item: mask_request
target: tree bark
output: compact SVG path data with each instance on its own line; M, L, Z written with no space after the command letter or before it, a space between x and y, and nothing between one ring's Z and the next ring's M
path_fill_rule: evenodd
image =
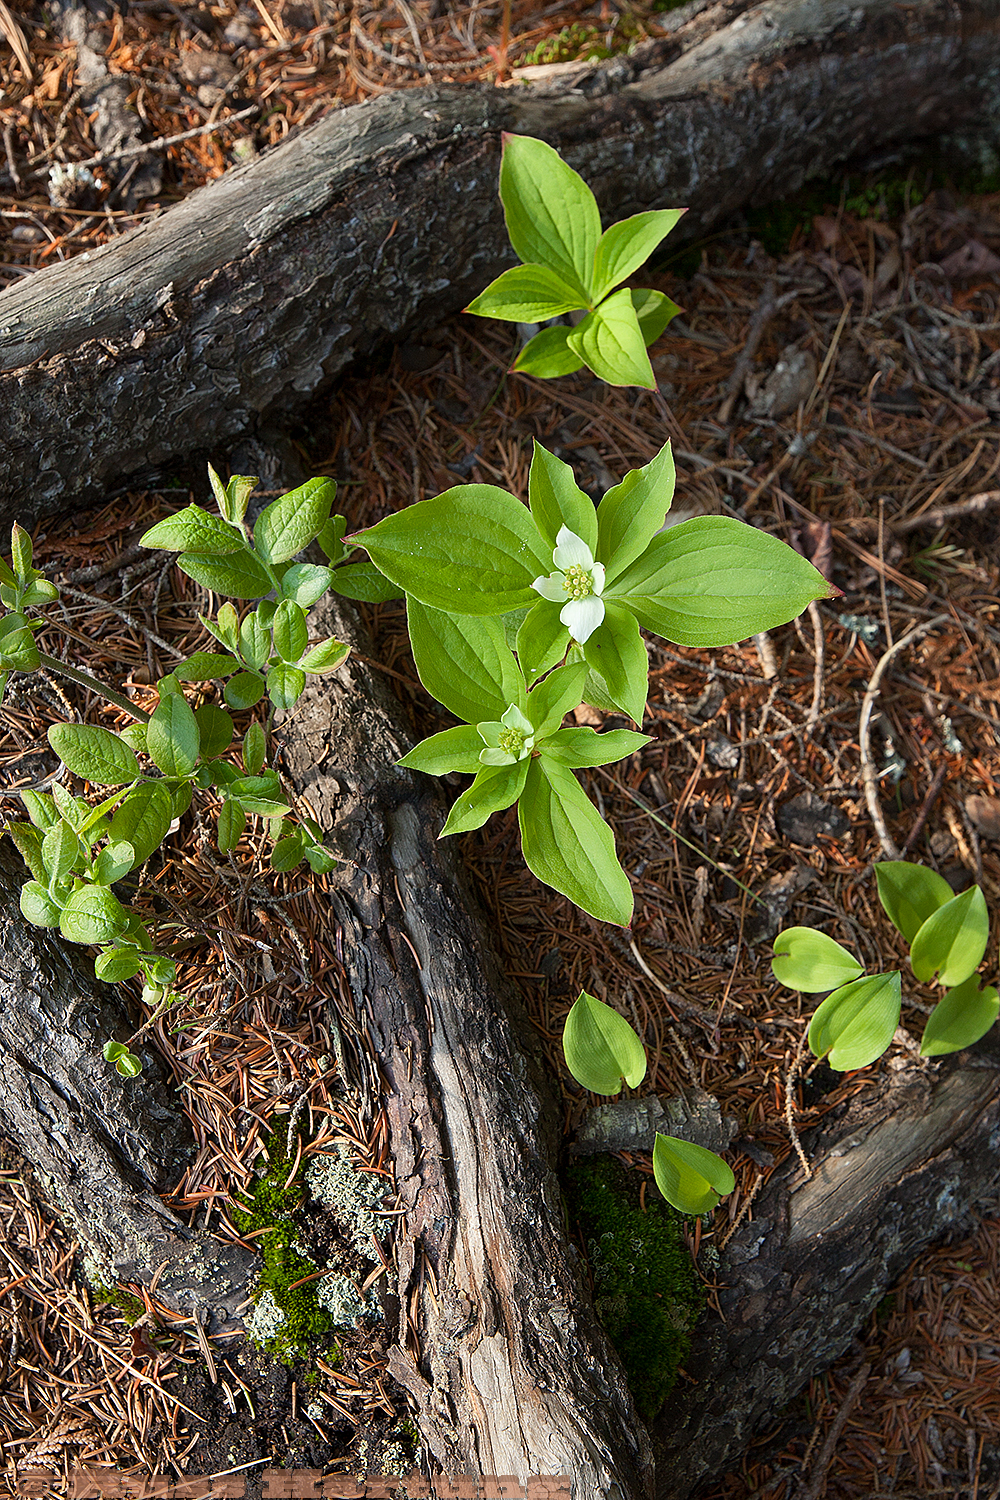
M1000 96L1000 1L898 0L724 0L708 6L695 2L677 14L667 37L553 83L404 91L337 112L251 165L232 171L142 228L97 251L23 279L0 296L0 405L5 413L0 520L31 522L55 507L99 498L109 486L204 449L223 461L228 447L265 415L291 412L356 358L459 309L511 260L496 190L502 131L526 133L549 140L592 185L604 215L616 218L654 207L688 205L681 233L700 238L742 206L789 194L808 177L850 157L995 118Z

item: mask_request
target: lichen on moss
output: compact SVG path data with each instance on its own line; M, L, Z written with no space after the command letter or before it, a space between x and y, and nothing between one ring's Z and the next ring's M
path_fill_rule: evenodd
M595 1309L622 1362L638 1413L648 1424L658 1415L690 1345L690 1333L704 1305L704 1294L682 1237L682 1217L656 1195L649 1194L642 1209L636 1176L610 1157L597 1157L571 1168L568 1174L569 1212L583 1233L594 1277Z

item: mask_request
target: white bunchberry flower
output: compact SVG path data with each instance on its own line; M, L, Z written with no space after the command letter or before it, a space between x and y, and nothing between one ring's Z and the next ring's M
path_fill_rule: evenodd
M480 763L490 766L501 766L512 765L528 756L534 745L535 730L529 720L516 705L510 705L499 721L485 722L475 726L486 747L479 755Z
M563 525L557 536L553 557L554 571L546 577L538 577L531 585L544 599L563 605L559 619L576 642L583 644L604 620L605 606L601 596L605 583L605 566L594 560L592 552L583 539Z

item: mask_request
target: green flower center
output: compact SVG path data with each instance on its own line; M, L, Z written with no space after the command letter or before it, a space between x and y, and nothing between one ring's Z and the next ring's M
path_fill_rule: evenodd
M498 744L500 749L518 759L525 742L526 736L522 731L516 728L503 728L498 737Z
M563 577L563 587L571 599L581 599L594 594L592 574L579 564L573 564L565 570Z

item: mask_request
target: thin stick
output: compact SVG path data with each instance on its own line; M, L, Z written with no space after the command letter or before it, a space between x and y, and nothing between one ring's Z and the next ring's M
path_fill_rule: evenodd
M978 514L994 505L1000 503L1000 489L976 494L964 501L940 507L917 516L890 523L890 528L897 536L925 527L938 527L953 519Z
M180 143L218 130L247 118L259 110L259 105L255 104L224 119L199 126L169 137L160 137L153 141L117 150L103 151L81 162L72 164L78 169L87 168L154 154ZM47 175L48 167L32 173L33 179Z
M932 807L943 785L947 772L947 766L943 761L939 766L925 796L916 820L903 846L902 857L906 858L918 839L926 823Z
M812 1170L801 1143L794 1121L794 1087L801 1065L802 1058L808 1035L808 1028L801 1035L794 1059L786 1078L785 1095L785 1119L791 1142L801 1163L807 1179L811 1178Z
M881 681L893 659L906 647L940 625L949 621L950 615L942 614L911 630L885 652L878 662L867 687L862 704L859 728L859 745L863 785L867 807L885 858L892 861L900 859L900 851L888 831L878 800L877 776L870 748L870 727L875 701L880 691Z
M887 602L885 572L884 545L885 510L886 498L882 495L879 499L878 539L878 552L879 566L878 570L882 611L887 641L890 647L894 644L890 617Z
M126 712L133 718L144 723L149 722L151 716L114 689L110 688L88 673L39 651L39 662L41 666L66 678L92 691Z
M825 633L821 616L816 601L811 601L807 607L813 627L814 639L814 671L813 698L807 717L804 732L807 737L818 722L822 709L825 666Z
M801 1494L798 1500L818 1500L824 1488L828 1470L847 1420L871 1374L871 1365L866 1361L854 1378L831 1426L812 1471L807 1488Z

